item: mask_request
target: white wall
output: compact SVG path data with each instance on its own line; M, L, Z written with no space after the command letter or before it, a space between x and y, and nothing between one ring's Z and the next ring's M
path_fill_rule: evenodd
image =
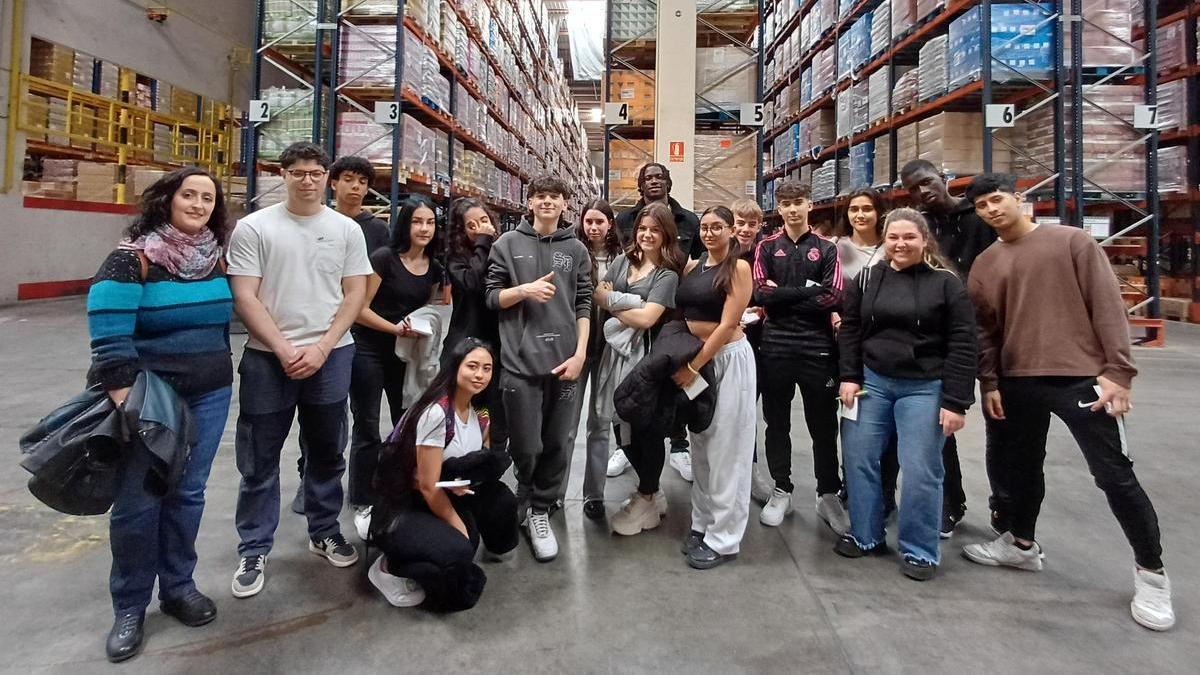
M30 36L47 39L219 100L229 99L230 68L227 56L234 47L249 47L253 41L256 3L248 0L25 0L22 70L27 72ZM18 133L14 156L16 179L12 190L0 197L0 304L16 302L18 284L91 278L106 253L114 246L128 216L23 208L20 183L24 146L23 135ZM6 115L8 101L9 53L12 0L0 0L0 102ZM243 106L250 96L250 73L246 67L233 84L233 104ZM173 13L163 25L147 21L143 6L169 6ZM0 152L4 151L4 134L0 132ZM6 118L0 126L0 131L10 122Z

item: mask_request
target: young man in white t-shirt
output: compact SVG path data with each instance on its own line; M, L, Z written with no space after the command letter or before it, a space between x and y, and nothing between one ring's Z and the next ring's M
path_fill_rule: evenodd
M366 278L372 271L360 225L323 204L329 160L320 146L302 141L286 148L280 158L288 200L250 214L237 223L226 255L236 311L250 334L240 365L239 412L235 445L237 466L242 476L236 512L240 562L231 585L234 597L255 596L263 587L266 556L272 547L280 509L279 471L280 453L297 412L306 454L303 484L311 550L339 568L355 564L358 551L342 537L338 520L343 503L341 480L344 469L346 406L354 344L348 330L364 304Z

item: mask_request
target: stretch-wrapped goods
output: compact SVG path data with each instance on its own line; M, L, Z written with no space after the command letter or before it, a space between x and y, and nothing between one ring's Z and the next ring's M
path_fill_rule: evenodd
M1053 4L1034 5L1022 3L1013 5L995 4L992 8L990 44L993 58L1008 66L992 62L992 81L1007 81L1022 78L1018 73L1032 79L1045 79L1049 77L1052 64L1051 52L1052 24L1048 19L1053 13ZM950 23L948 35L948 48L947 85L950 90L980 78L982 66L981 27L981 9L977 5Z
M918 99L923 102L943 95L947 90L947 45L948 39L946 35L941 35L927 41L919 51L918 69L919 73L918 82Z

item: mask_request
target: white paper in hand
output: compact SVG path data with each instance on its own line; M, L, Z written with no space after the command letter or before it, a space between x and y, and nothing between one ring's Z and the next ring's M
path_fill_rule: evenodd
M746 309L741 317L740 323L743 325L750 325L759 321L761 317L757 312L750 309Z
M811 279L807 279L805 287L821 287L821 284Z
M684 393L688 396L689 400L693 400L709 386L706 381L702 376L697 376L688 387L683 389Z
M853 421L857 421L861 401L856 400L855 405L851 408L847 408L839 400L839 412L843 420Z
M423 317L408 317L407 320L411 331L423 337L429 337L433 335L433 327L431 322L427 319Z

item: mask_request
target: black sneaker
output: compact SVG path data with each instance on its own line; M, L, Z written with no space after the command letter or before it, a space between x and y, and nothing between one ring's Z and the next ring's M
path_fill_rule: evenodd
M193 588L186 594L180 597L162 601L159 606L163 613L174 617L186 626L195 627L204 625L214 620L217 614L217 609L215 603L197 589Z
M942 521L939 534L940 538L945 539L951 538L957 525L964 517L966 510L965 504L957 505L944 505Z
M681 554L687 555L694 549L700 546L703 542L704 534L691 529L688 536L682 544L680 550Z
M847 534L842 536L835 545L834 550L838 555L849 558L859 558L871 555L882 555L887 553L888 549L885 542L880 542L869 549L862 549L851 535Z
M588 499L584 501L583 509L584 515L591 520L602 520L606 514L603 500L597 499Z
M106 654L109 661L115 663L127 660L137 655L140 651L143 641L144 611L126 611L116 616L106 642Z
M714 551L702 541L698 545L689 551L686 558L688 565L695 569L702 570L711 569L737 558L737 553L727 554L721 554Z
M356 563L359 558L358 552L354 546L346 541L342 533L338 532L319 540L310 540L309 545L310 552L325 557L331 565L341 568L348 567Z
M911 579L919 581L926 581L932 578L936 572L937 566L929 562L906 558L900 563L900 568L903 575Z
M265 582L265 567L266 555L249 555L241 558L232 583L232 595L237 598L245 598L253 596L260 592Z

